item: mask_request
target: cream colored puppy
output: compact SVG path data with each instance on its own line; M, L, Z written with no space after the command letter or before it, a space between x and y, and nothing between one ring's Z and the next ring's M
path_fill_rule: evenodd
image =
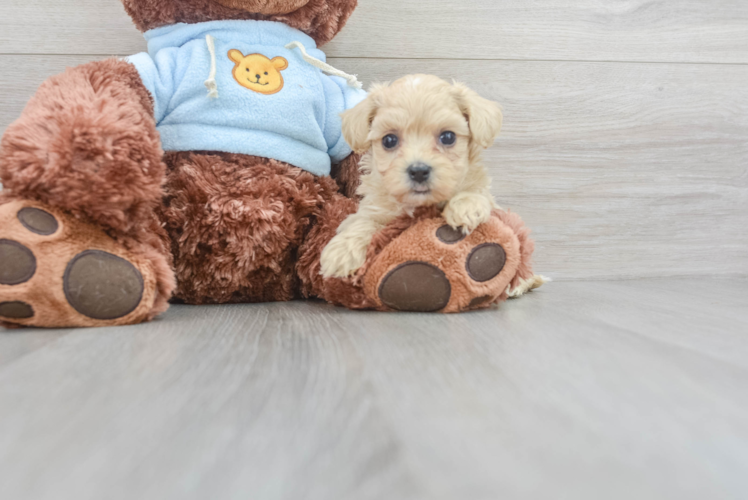
M501 129L502 117L500 107L459 83L450 84L434 76L412 75L388 85L375 86L366 100L343 114L343 134L352 149L364 155L361 162L362 180L358 193L362 198L358 211L344 221L321 255L321 272L326 277L347 277L356 272L364 263L368 246L374 234L403 213L412 213L417 206L439 205L447 223L468 233L490 218L492 209L496 206L490 191L490 179L482 160L482 152L491 145Z

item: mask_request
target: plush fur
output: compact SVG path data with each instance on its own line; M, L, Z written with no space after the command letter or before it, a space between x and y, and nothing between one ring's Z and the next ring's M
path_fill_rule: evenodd
M461 84L450 84L436 77L427 75L414 75L403 78L391 85L376 86L366 100L343 115L343 131L346 139L356 151L366 153L362 161L365 172L359 192L363 197L358 211L341 224L339 233L322 253L322 273L328 277L346 277L358 270L366 259L366 251L374 234L400 215L413 212L416 207L436 205L444 208L444 217L449 224L468 233L489 220L495 204L490 191L490 180L481 157L483 150L493 142L501 129L502 116L498 105L482 98ZM426 184L417 184L409 177L408 170L412 165L427 165L432 171ZM386 136L395 136L399 142L396 147L387 150L381 140ZM456 138L454 144L446 145L439 141L443 132L452 132Z
M320 255L323 249L335 235L338 228L344 219L356 211L358 205L355 201L340 195L336 195L324 206L316 217L316 221L300 249L297 267L297 273L301 281L301 289L303 298L319 297L331 303L354 309L372 309L376 307L376 302L366 295L360 280L348 279L324 278L320 271ZM410 224L416 222L411 219Z
M361 173L360 167L361 155L354 153L337 165L332 165L331 175L337 182L340 188L342 194L349 198L358 199L357 190L360 185Z
M264 20L282 22L309 35L321 46L327 43L342 29L357 6L357 0L192 0L123 0L124 7L141 31L178 23L194 23L217 20Z
M509 298L517 298L532 290L536 289L549 281L549 278L539 275L534 274L532 268L532 258L535 248L535 243L530 237L530 229L526 227L518 214L508 211L495 210L494 215L515 232L519 242L521 251L520 262L517 272L510 284L507 294Z
M297 296L297 282L294 270L297 249L311 226L314 217L339 188L332 178L318 178L298 168L271 159L229 154L172 153L165 156L168 169L162 219L171 239L178 283L177 298L193 304L224 302L249 302L291 300Z

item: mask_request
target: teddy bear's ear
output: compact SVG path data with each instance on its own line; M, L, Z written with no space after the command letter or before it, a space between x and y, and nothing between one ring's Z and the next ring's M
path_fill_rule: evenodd
M471 134L471 143L483 149L490 147L498 135L502 127L503 117L501 109L497 103L484 98L480 96L474 91L462 84L455 82L453 86L456 96L457 102L468 121Z
M228 56L232 61L238 64L242 62L244 58L244 56L241 51L234 49L233 49L229 51Z
M372 90L368 97L353 108L347 111L342 114L342 129L344 138L354 152L359 153L363 153L369 150L371 146L369 135L371 131L371 125L377 111L378 107L376 103L376 90Z
M272 59L271 62L275 68L279 71L282 71L288 68L288 61L284 58L279 56Z

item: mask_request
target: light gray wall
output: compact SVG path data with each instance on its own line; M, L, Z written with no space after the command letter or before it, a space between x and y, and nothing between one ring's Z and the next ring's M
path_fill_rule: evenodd
M505 110L505 131L487 155L499 204L519 212L533 229L537 241L536 270L560 279L608 279L689 275L748 275L748 18L748 3L743 0L593 0L526 2L503 0L364 0L345 31L327 48L333 64L370 82L393 79L408 73L426 72L466 82L482 94L500 102ZM0 15L0 132L19 115L26 101L45 78L70 66L112 55L124 55L143 50L144 43L116 0L1 0Z

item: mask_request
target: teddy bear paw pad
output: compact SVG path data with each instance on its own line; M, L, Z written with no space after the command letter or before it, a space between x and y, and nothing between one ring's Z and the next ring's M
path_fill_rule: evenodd
M0 316L10 319L28 319L34 317L34 312L32 307L24 302L18 301L13 301L11 302L4 302L0 303Z
M17 325L51 327L100 326L136 323L144 319L154 304L156 279L149 264L126 250L97 226L80 221L56 209L28 201L15 201L0 206L0 321Z
M444 272L434 265L422 262L406 262L393 270L382 280L379 291L379 297L386 306L399 311L424 312L434 312L443 309L449 302L451 295L451 285Z
M25 207L17 212L17 217L23 226L30 231L39 235L49 236L55 233L59 227L59 223L53 215L48 212L38 208L30 207Z
M437 238L443 243L448 244L455 244L467 238L463 231L459 228L455 229L448 225L443 225L437 230L436 234Z
M33 253L25 246L15 241L7 239L0 239L0 285L17 285L25 282L32 278L36 270L36 259Z
M75 310L87 317L99 320L110 320L120 318L135 310L141 301L144 287L142 274L128 261L109 253L97 250L87 250L78 255L68 264L63 281L63 287L67 300Z
M471 278L478 282L487 282L499 275L506 263L506 253L501 245L494 243L485 243L473 249L467 259L466 268Z

